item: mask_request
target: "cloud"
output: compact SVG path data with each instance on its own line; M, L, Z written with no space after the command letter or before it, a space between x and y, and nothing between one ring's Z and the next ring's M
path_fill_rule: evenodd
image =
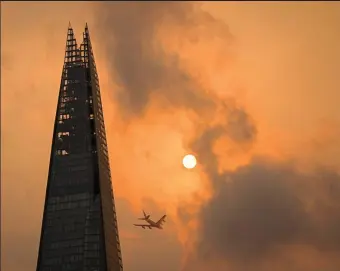
M229 100L230 103L222 102L223 109L222 122L220 122L215 125L207 125L191 142L190 147L198 157L198 159L203 166L210 179L213 180L218 172L218 158L214 152L214 145L218 139L226 137L232 140L235 144L243 146L251 144L256 140L257 130L255 123L249 114L241 107L236 104L234 100Z
M283 256L285 251L293 250L296 246L314 249L318 257L309 261L318 263L318 258L340 253L340 235L338 230L340 226L340 175L330 169L321 169L311 173L301 173L290 163L278 163L265 159L254 159L251 163L234 171L227 171L220 175L216 174L215 179L211 180L214 188L214 194L201 211L200 219L201 223L200 240L198 244L198 254L206 260L216 257L225 261L225 267L239 268L234 270L266 270L263 263L272 262L278 258L281 265L287 267L287 259ZM304 262L300 260L291 264L291 268L301 268L295 270L305 270ZM340 268L339 260L328 258L327 266ZM325 268L321 263L318 267Z
M197 3L165 2L131 2L127 3L106 3L98 6L100 14L97 20L97 24L101 36L105 37L105 49L108 59L108 67L112 76L114 76L121 90L116 92L121 112L129 116L142 117L144 112L151 102L153 96L157 95L166 101L166 105L172 107L190 109L197 113L215 110L215 101L206 91L199 80L184 67L182 62L180 52L176 51L167 52L163 45L161 37L167 36L167 33L173 35L173 27L180 27L186 35L180 34L174 38L175 42L184 43L188 40L192 47L197 47L211 36L217 36L229 43L231 36L228 27L223 23L215 19L208 13L203 11Z
M239 101L233 97L221 98L214 89L211 82L211 70L221 73L221 67L228 66L233 54L232 45L233 37L225 23L216 19L207 12L202 9L200 4L193 2L164 2L160 3L152 2L136 2L120 3L116 2L98 4L96 10L96 28L103 41L101 45L106 54L106 64L110 78L114 78L117 87L111 91L116 95L114 102L118 107L116 118L125 117L126 123L132 123L135 128L145 121L149 125L168 125L170 129L175 129L173 123L167 119L161 118L169 112L185 112L193 128L182 136L185 147L192 150L199 156L203 153L200 149L211 142L215 143L218 138L228 138L235 143L236 148L252 145L256 141L257 129L253 119ZM201 164L212 163L217 167L217 161L209 161L209 157L199 157ZM200 57L189 53L193 51L200 53ZM227 89L228 93L234 89ZM174 113L174 118L179 116Z
M185 111L193 127L191 132L183 133L182 139L186 148L196 154L200 163L210 179L218 176L218 158L213 150L218 140L228 138L232 143L228 148L239 153L250 149L257 137L257 129L253 119L234 97L220 98L210 82L212 71L221 71L221 67L227 67L231 58L233 37L225 23L216 19L202 9L198 3L167 2L157 3L139 2L98 4L96 12L98 12L96 28L103 41L101 45L106 53L108 72L118 86L113 91L120 115L137 131L140 126L147 124L169 126L169 132L176 127L169 119L164 120L163 116L169 111L178 112ZM186 227L187 231L193 231L195 226L188 226L195 217L197 202L202 200L190 196L181 202L186 202L185 207L178 205L178 215L186 218L188 225L178 224L182 227ZM155 187L160 184L165 188L166 181L148 185L153 176L149 174L145 181L140 175L139 180L143 181L139 194L144 193L145 197L155 197ZM148 153L153 154L156 144L160 140L148 125L146 140L152 140ZM136 144L132 149L140 149L136 142L136 132L132 135L125 131L124 138L128 138L128 146ZM192 214L185 216L185 208L192 207ZM184 177L176 175L176 183ZM115 148L115 153L119 152L120 145ZM165 198L170 202L176 201L172 198ZM157 165L157 161L151 161L150 164ZM177 186L178 195L182 186ZM144 141L142 146L147 146L148 142ZM143 173L149 170L143 166ZM175 155L169 151L168 156ZM165 199L154 199L161 201Z

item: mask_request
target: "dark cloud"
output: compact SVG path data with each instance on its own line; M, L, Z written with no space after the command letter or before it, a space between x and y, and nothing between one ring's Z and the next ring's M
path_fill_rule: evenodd
M186 30L180 39L188 41L194 46L210 38L219 37L226 42L225 52L227 51L231 36L227 26L223 23L215 19L208 13L203 11L197 3L181 2L113 2L111 3L104 3L98 6L98 29L106 41L105 48L109 63L109 70L118 83L121 90L117 92L118 101L123 113L138 117L141 116L150 101L151 94L158 94L165 100L167 105L171 107L193 109L196 113L213 112L216 106L214 101L200 84L199 78L196 78L182 67L178 52L166 53L163 49L157 34L159 30L164 34L173 35L177 33L167 33L168 28L163 25L174 25Z
M216 19L202 9L199 3L191 2L107 2L97 5L97 28L103 39L110 73L120 85L120 90L116 92L120 113L135 117L143 117L143 113L150 102L150 97L155 94L170 108L183 108L195 112L198 117L195 124L199 135L191 142L191 147L196 154L200 156L199 160L213 171L215 171L217 162L209 151L216 139L222 136L227 136L241 145L251 143L255 140L257 131L252 119L244 109L232 98L220 100L205 86L198 77L193 75L181 64L180 53L174 51L170 54L162 49L161 41L157 33L161 31L163 35L176 36L179 40L178 42L188 41L193 48L206 43L217 37L223 44L224 52L228 52L233 39L228 27L225 23ZM171 26L179 26L183 30L183 34L168 32ZM220 124L210 125L217 114L223 116ZM210 55L215 56L215 52L213 47ZM226 57L225 62L229 61Z
M251 116L242 108L238 106L234 100L230 100L227 102L222 103L224 115L224 119L223 124L212 125L206 124L201 133L198 133L198 136L194 138L191 143L191 148L197 156L200 162L203 166L211 181L219 179L220 177L218 173L218 163L217 158L213 151L213 146L216 141L217 140L222 137L228 137L240 146L251 146L255 141L257 134L257 128ZM246 152L246 149L242 150Z
M254 160L253 162L232 172L226 172L218 176L213 182L215 190L214 195L202 210L201 217L201 239L198 246L199 254L208 256L213 252L231 263L242 264L249 263L253 267L271 258L274 250L279 247L293 245L306 245L316 249L321 253L330 252L340 253L340 192L340 177L337 173L327 170L322 170L309 174L304 174L295 169L292 164L278 164L263 160Z

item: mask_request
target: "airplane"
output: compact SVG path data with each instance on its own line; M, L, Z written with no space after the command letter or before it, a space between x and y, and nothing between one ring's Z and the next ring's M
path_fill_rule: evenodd
M144 229L147 228L151 229L154 228L163 229L162 225L165 221L166 215L164 215L156 222L150 219L150 215L146 215L146 214L143 209L144 218L137 218L140 220L144 220L149 224L133 224L134 226L141 227Z

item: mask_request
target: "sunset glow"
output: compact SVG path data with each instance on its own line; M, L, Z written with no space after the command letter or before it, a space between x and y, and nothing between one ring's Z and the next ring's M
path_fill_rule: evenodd
M156 2L84 1L26 2L4 1L1 5L1 134L2 271L35 270L53 132L69 20L79 40L87 21L98 72L113 188L115 198L124 270L201 271L233 271L340 270L340 239L337 233L340 210L340 112L339 108L340 92L339 62L340 58L340 3L256 2ZM167 213L167 221L163 231L140 231L132 226L142 209L156 218Z

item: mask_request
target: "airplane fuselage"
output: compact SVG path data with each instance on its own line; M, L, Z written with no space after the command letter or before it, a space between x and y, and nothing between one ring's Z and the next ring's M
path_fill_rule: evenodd
M145 221L149 223L151 227L156 227L154 228L162 229L162 226L157 224L157 223L148 218L149 219L145 219L147 220Z

